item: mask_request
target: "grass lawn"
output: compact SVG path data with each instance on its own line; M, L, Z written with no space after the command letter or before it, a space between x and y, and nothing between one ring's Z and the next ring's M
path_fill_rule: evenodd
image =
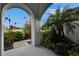
M51 30L49 30L40 30L40 32L47 32Z
M23 30L21 29L17 29L13 30L10 30L14 32L18 31L23 32ZM4 30L4 32L9 32L9 30Z

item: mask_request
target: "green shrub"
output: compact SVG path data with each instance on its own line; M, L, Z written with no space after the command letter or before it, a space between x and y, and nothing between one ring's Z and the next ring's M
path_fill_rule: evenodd
M28 39L31 38L31 24L25 24L24 28L23 29L24 35L24 39Z
M70 56L79 56L79 52L73 49L69 50L68 52Z
M58 42L60 43L56 43L55 48L55 50L54 51L60 55L65 55L63 56L70 55L66 52L70 49L69 48L68 44L62 43L64 42Z
M10 33L8 32L4 32L4 50L8 50L13 48L13 43L17 41L20 41L25 39L29 39L30 38L29 33L24 34L23 32L19 31L14 31L16 32L12 31L14 32L11 31Z
M17 31L15 32L14 33L14 41L20 41L24 39L23 32Z
M12 33L4 32L4 50L8 50L13 48L13 43L14 41L11 34Z
M55 41L58 41L53 39L56 39L57 37L53 35L53 31L45 31L47 32L42 32L43 36L42 37L42 45L48 48L53 50L55 47ZM52 44L52 42L53 42L53 43Z
M79 55L78 52L79 54L79 48L78 50L79 46L79 45L70 40L68 37L64 36L63 38L59 39L58 35L56 34L55 33L53 30L49 30L51 31L42 32L43 36L42 37L42 45L45 47L50 49L54 51L59 55L69 56L70 55ZM74 48L77 44L78 48ZM74 51L71 49L76 49Z
M27 39L31 38L31 35L27 32L25 33L24 34L24 39Z

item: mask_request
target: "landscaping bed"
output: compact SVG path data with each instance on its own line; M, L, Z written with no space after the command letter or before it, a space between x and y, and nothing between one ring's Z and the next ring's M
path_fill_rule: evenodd
M62 38L64 39L59 39L57 35L52 31L45 31L47 32L42 32L43 36L42 37L42 45L45 47L50 49L54 51L59 55L64 56L71 56L69 55L74 56L79 56L79 44L77 44L72 41L67 37Z
M5 51L11 49L13 49L13 43L19 41L29 39L30 37L28 33L26 33L26 38L23 32L22 31L18 31L12 32L14 31L9 32L7 31L5 32L4 33L4 49Z

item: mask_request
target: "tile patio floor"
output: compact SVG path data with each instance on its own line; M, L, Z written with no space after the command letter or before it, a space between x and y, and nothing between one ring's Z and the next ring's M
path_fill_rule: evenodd
M25 46L24 46L17 48L6 51L3 53L3 56L56 56L56 54L52 51L48 49L41 46L37 47L33 47L32 45L28 44Z

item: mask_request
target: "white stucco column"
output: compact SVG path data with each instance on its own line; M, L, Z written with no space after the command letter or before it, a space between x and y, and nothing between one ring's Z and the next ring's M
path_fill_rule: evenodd
M1 23L2 25L1 20L1 13L0 16L0 56L1 54L1 44L2 46L1 41L2 41L1 38L2 38L1 33L2 33L1 26L2 28ZM1 12L1 3L0 5L0 14Z
M1 44L2 46L1 42L2 44L1 40L2 42L1 37L2 39L1 34L2 30L1 29L1 18L0 21L0 56L1 54L1 48L2 47Z
M31 35L32 45L35 46L39 46L41 43L41 38L40 25L40 21L37 19L32 19L31 22L32 27L31 28Z

